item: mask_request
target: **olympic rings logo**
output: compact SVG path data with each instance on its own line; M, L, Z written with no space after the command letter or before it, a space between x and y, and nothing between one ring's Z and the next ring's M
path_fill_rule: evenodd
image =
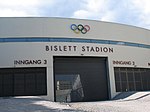
M76 25L77 24L72 24L70 27L72 31L73 31L77 34L82 33L82 34L86 34L90 29L90 26L89 25L85 25L83 26L82 24Z

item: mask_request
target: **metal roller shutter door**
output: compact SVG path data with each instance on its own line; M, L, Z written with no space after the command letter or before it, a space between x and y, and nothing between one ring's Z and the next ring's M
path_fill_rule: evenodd
M41 68L37 67L39 68L12 68L0 69L0 97L15 96L22 96L33 95L31 96L38 95L45 95L47 94L46 79L46 68Z
M83 88L84 97L83 98L79 98L74 90L73 92L72 90L72 97L71 101L95 101L104 100L108 100L108 86L107 75L106 62L106 58L84 58L78 57L80 58L73 57L75 58L69 57L54 57L54 63L55 81L55 85L56 87L57 76L67 74L65 75L74 74L79 74L80 76L81 83ZM55 96L57 97L57 95ZM57 98L55 99L57 100Z

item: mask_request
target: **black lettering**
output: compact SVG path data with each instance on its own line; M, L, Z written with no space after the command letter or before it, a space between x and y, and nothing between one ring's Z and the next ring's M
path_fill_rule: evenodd
M76 50L77 46L73 46L75 52L77 50L77 48Z
M47 64L47 60L44 60L44 64Z
M30 64L31 63L32 65L32 61L31 60L27 60L26 59L25 64Z
M126 64L124 65L131 65L131 61L126 61Z
M71 51L71 47L73 46L68 46L69 50L70 51Z
M135 65L135 63L136 62L132 61L132 65Z
M48 51L49 51L49 46L45 46L45 50Z
M113 64L116 64L116 61L113 61Z
M14 63L15 65L20 64L20 60L15 60Z
M64 51L67 51L67 46L64 46Z
M106 47L104 47L103 50L104 52L108 52L108 48Z
M113 61L113 64L120 65L132 65L134 63L131 61Z
M21 60L21 64L27 64L28 60Z
M62 51L62 49L60 45L59 47L59 51Z
M14 60L14 64L17 65L23 65L36 64L41 64L42 63L41 60ZM47 63L46 61L45 63Z
M96 52L99 52L100 50L100 48L98 47L96 47Z
M85 46L82 46L82 50L84 53L85 49Z
M100 52L102 52L103 51L101 46L100 48Z
M87 47L87 51L89 51L89 46L85 46Z
M53 46L51 46L51 51L53 51Z
M54 49L54 51L58 51L58 48L55 44Z
M113 48L109 48L109 52L113 53Z
M41 64L42 63L41 60L37 60L37 64Z
M36 60L29 60L33 63L31 64L37 64L39 62Z
M91 51L95 52L94 48L92 47L91 46L90 53Z
M117 65L118 64L122 65L122 61L117 61Z

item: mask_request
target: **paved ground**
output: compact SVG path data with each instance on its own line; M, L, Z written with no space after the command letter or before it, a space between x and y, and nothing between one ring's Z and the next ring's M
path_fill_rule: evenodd
M71 106L72 108L76 108L82 110L90 112L150 112L150 92L141 92L133 93L135 92L131 93L133 92L129 93L126 93L122 94L115 98L117 99L112 101L95 102L90 102L76 103L72 103Z
M35 97L31 96L25 97L7 98L0 98L0 112L150 112L150 92L140 92L136 93L128 93L122 94L116 97L115 100L111 101L92 102L88 102L72 103L67 104L65 103L51 102L43 99L39 97Z
M42 99L39 97L27 96L29 97L24 97L8 98L1 98L0 101L0 112L84 112L82 111L77 111L76 109L72 109L71 107L66 104L62 104L54 102L52 102Z

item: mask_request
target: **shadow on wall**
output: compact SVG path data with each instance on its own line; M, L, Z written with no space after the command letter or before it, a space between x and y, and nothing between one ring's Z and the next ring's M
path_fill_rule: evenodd
M40 98L1 98L0 101L0 111L3 112L61 112L59 111L64 112L82 112L80 111L79 111L71 109L65 105L61 105L61 104L55 102L51 102L47 100L44 100Z

